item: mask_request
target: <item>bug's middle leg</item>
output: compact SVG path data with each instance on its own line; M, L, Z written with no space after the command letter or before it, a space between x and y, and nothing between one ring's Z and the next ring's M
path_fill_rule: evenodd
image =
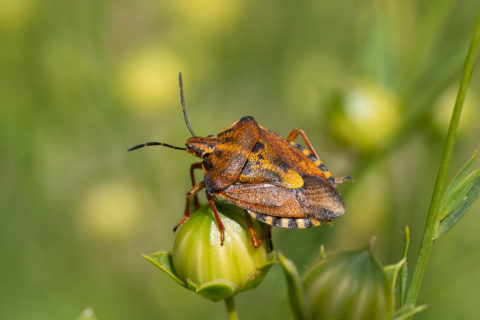
M218 227L220 234L220 243L223 247L223 243L225 238L225 229L218 213L215 205L211 195L208 192L206 193L207 199L213 211Z

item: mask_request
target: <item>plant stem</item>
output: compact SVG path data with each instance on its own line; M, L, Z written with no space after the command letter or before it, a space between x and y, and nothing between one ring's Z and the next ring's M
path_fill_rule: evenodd
M235 307L234 298L235 297L231 296L224 300L227 311L228 319L231 320L238 320L238 317L237 312Z
M453 149L460 117L468 85L470 81L478 49L480 37L480 13L479 11L474 32L464 66L463 73L448 131L443 153L432 197L419 251L417 261L409 288L406 296L405 305L414 305L417 299L433 242L433 238L439 224L439 209L445 185L447 171L452 157Z

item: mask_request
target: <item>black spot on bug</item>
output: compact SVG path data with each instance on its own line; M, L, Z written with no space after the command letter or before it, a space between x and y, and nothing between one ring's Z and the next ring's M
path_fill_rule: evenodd
M309 228L313 227L313 224L311 219L306 218L305 220L304 218L304 222L305 228Z
M282 223L281 222L282 218L277 217L273 216L272 217L272 222L271 224L275 226L282 227Z
M258 159L263 160L264 160L264 156L262 154L258 154Z
M257 143L252 151L253 153L257 153L261 150L265 148L265 145L261 142L260 141L258 142Z
M325 164L321 163L318 167L323 171L325 172L328 171L327 166L326 168Z
M213 154L216 158L220 158L222 154L222 151L220 150L215 150L213 153Z
M251 167L252 163L249 161L251 160L247 160L242 171L242 174L246 175L250 175L252 173L252 169Z
M203 162L204 166L207 171L210 171L214 169L214 165L211 160L211 159L207 157L208 158L205 158Z
M294 144L294 147L303 152L304 148L304 147L298 144Z
M329 177L328 180L334 185L336 185L335 180L333 177Z
M296 220L297 219L291 218L289 218L287 224L289 229L290 228L298 228L298 226Z
M264 222L265 224L266 219L266 215L261 214L257 214L255 218L259 221Z
M260 166L260 161L256 161L254 164L258 166L259 164Z
M241 123L249 121L255 121L255 119L251 116L244 116L246 117L242 117L239 121L239 123Z
M233 138L229 136L228 136L224 138L224 141L225 143L230 142L234 139Z
M316 161L317 159L313 154L309 154L308 156L311 161Z

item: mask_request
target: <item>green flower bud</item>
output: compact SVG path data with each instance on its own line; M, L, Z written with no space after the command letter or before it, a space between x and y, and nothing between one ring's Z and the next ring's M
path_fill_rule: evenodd
M392 319L394 305L392 288L380 265L373 257L368 249L363 249L358 251L343 252L319 259L308 269L302 279L302 283L312 319L352 319L361 320Z
M193 213L187 221L180 227L176 236L172 254L165 252L159 252L149 256L144 255L145 258L161 269L180 284L210 300L216 301L225 299L245 290L252 289L259 285L268 271L275 262L274 253L268 252L267 247L267 241L263 241L259 248L254 248L251 244L243 209L227 203L217 202L216 206L221 220L225 228L225 239L223 245L220 244L220 234L212 210L209 205L205 205ZM257 221L251 221L258 235L262 235L263 229Z

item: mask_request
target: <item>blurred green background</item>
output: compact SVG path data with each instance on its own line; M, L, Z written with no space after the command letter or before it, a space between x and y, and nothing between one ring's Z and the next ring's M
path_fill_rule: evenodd
M479 6L478 1L297 1L186 0L168 1L93 1L19 0L0 3L0 253L0 319L75 319L85 307L92 306L99 319L226 319L223 303L208 302L177 285L141 258L141 254L171 248L173 241L172 227L180 220L190 182L188 168L194 160L188 153L158 147L126 153L127 147L152 139L182 146L189 135L182 117L178 94L177 72L183 71L189 120L198 135L216 134L244 115L253 115L261 125L285 136L295 127L305 130L323 161L336 176L353 175L357 182L340 185L348 213L329 226L306 230L274 230L275 245L303 271L324 244L327 252L361 247L376 234L376 256L384 265L400 259L404 226L409 224L412 235L409 268L413 267L463 63ZM417 319L479 319L480 207L477 203L461 222L435 245L418 303L430 305ZM276 265L258 289L238 295L237 303L240 319L291 319L282 271ZM479 108L480 74L477 66L468 94L454 155L450 176L480 147Z

